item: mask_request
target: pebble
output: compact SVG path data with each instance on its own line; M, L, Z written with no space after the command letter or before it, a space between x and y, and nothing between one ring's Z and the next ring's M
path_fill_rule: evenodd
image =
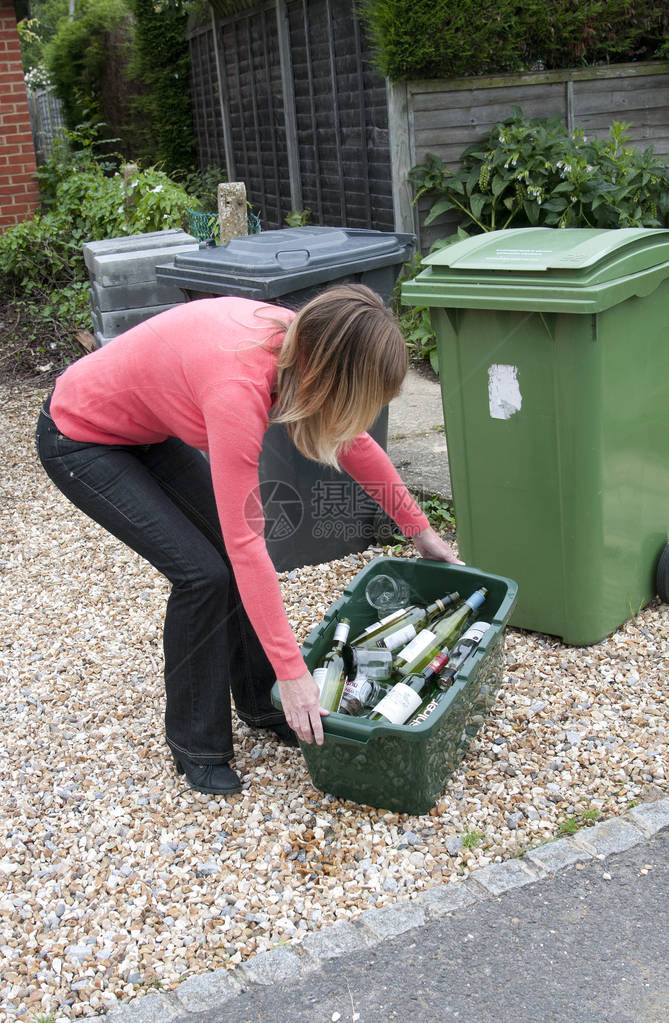
M483 725L430 815L418 818L348 802L315 790L300 751L283 747L235 719L235 766L245 781L244 791L226 800L193 793L175 775L164 746L161 628L169 586L153 569L73 508L49 482L34 458L31 433L43 394L30 385L0 386L3 481L0 610L0 708L4 725L0 794L3 830L0 912L1 952L15 977L0 1010L0 1023L32 1023L38 1011L62 1022L97 1015L116 1003L125 1003L153 979L167 992L186 977L229 967L280 944L297 945L308 932L404 900L435 883L444 884L558 836L560 823L572 815L597 809L600 821L623 813L629 805L666 794L669 651L667 608L655 602L605 640L587 649L567 647L554 638L510 629L506 636L506 679ZM327 564L294 570L279 577L290 621L301 642L356 573L383 549L372 548ZM483 836L478 844L463 841L474 831Z

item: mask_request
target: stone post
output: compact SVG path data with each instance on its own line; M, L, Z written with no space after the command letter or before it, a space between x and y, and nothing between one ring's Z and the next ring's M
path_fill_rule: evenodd
M225 244L235 237L242 237L248 235L247 207L246 190L244 182L227 182L218 184L218 209L220 229L220 244Z

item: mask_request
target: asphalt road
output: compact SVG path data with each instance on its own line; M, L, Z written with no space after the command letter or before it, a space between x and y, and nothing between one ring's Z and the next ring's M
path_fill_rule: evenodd
M454 913L351 957L332 960L297 984L250 988L224 1004L219 1011L193 1015L197 1023L366 1023L388 1023L395 1020L430 1023L669 1023L669 828L626 852L585 863L582 870L572 869Z

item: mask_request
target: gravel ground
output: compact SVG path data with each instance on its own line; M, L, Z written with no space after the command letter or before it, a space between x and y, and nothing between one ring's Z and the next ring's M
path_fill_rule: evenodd
M165 754L161 684L161 623L168 585L152 569L70 506L45 478L33 454L32 434L42 392L25 384L0 387L3 492L0 617L0 698L5 738L0 756L2 817L0 931L4 991L0 1020L33 1019L42 1012L63 1020L96 1014L153 986L171 988L188 975L232 965L280 943L298 942L310 931L466 875L477 867L518 855L569 828L620 814L634 803L666 794L669 643L667 607L656 602L602 643L580 650L539 635L508 630L505 680L491 715L431 814L416 818L346 803L313 789L300 751L282 748L237 722L235 765L245 780L244 792L227 800L184 791ZM291 621L299 639L303 639L348 581L379 550L280 577Z

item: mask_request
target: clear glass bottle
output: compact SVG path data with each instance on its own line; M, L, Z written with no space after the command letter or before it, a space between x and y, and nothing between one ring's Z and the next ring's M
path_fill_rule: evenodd
M355 679L346 680L339 707L339 712L353 716L362 716L368 708L374 706L381 698L383 691L379 683L373 679L367 677L360 673Z

